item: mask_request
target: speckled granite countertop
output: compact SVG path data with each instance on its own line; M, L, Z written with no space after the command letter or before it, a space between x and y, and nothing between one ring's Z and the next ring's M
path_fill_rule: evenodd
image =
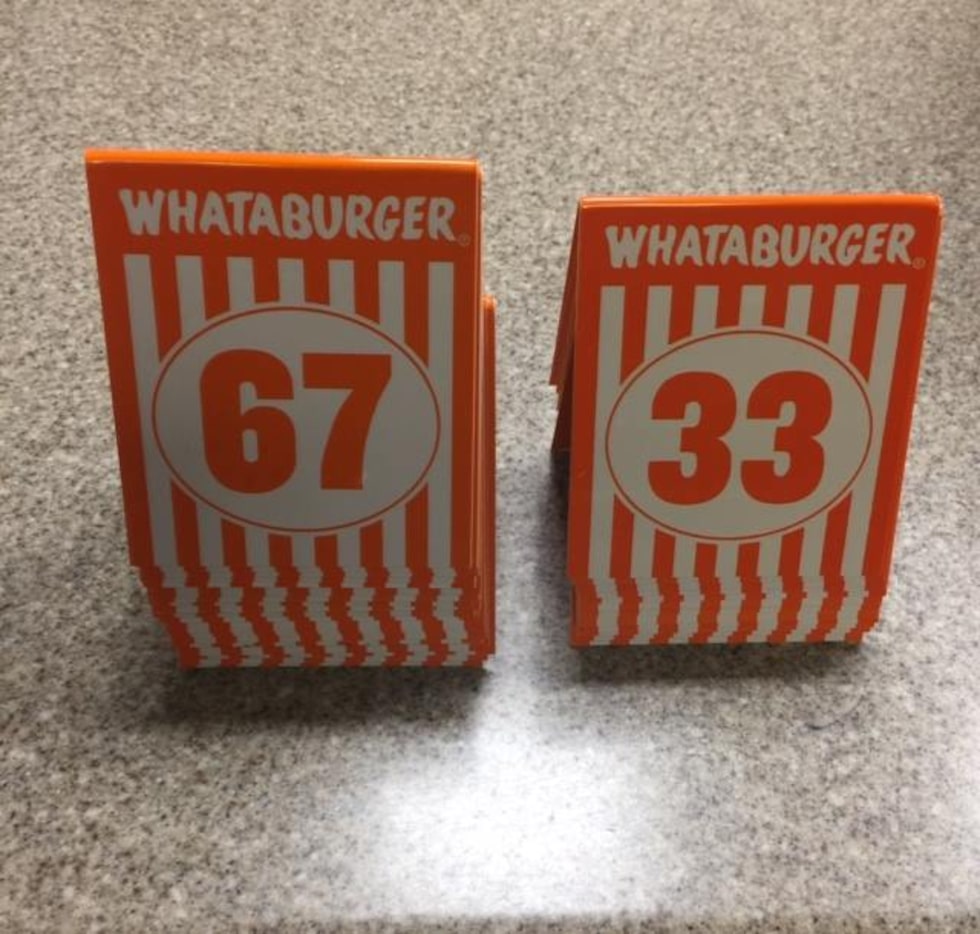
M7 1L0 20L0 930L272 929L624 929L731 931L980 930L980 630L974 585L980 573L976 479L979 468L980 5L973 0L900 0L887 4L780 2L365 3ZM179 672L128 568L80 150L90 145L478 154L486 166L487 285L500 298L499 656L486 672ZM908 470L894 579L883 625L862 648L574 652L567 647L561 504L547 454L554 413L547 377L575 201L582 192L897 189L940 191L948 217Z

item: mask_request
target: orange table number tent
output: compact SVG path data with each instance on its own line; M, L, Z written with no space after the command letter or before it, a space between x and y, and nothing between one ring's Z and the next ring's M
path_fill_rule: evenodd
M91 151L86 159L131 558L184 666L481 665L494 648L493 303L481 295L481 174L476 162L303 156Z
M555 450L570 449L568 571L575 591L572 642L575 646L766 641L858 641L876 623L887 587L902 479L941 221L941 203L932 196L860 196L656 197L584 198L579 206L552 374L560 398Z

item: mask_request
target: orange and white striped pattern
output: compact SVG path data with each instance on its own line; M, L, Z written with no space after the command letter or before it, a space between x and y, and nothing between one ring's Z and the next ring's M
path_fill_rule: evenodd
M884 593L935 247L913 268L750 269L716 268L602 268L607 251L604 233L609 224L661 223L664 209L672 222L699 220L707 209L695 199L664 204L655 201L603 199L601 206L584 203L577 222L578 253L572 256L562 329L569 345L556 351L556 372L563 361L574 360L572 407L555 439L571 439L571 476L589 481L571 488L569 566L577 597L573 644L582 645L857 640L875 622ZM791 334L820 346L860 375L872 411L872 433L867 458L854 483L824 511L785 531L747 540L702 540L664 528L634 509L620 496L606 460L607 426L623 386L644 365L694 337L739 331ZM920 204L902 204L898 198L876 206L856 197L852 203L834 205L838 214L885 219L912 210L928 248L930 231ZM821 199L789 199L784 206L775 198L763 202L770 224L818 212ZM730 224L742 208L758 212L759 206L746 197L719 211Z
M476 426L485 392L477 383L475 362L486 352L480 340L478 169L473 165L460 189L471 200L464 213L472 226L456 233L472 246L415 249L368 242L305 243L230 249L227 240L193 237L137 242L122 229L114 181L133 169L126 154L94 154L89 170L132 557L185 666L473 664L485 657L482 546L477 540L480 490L474 466L482 454ZM423 483L411 496L372 521L328 534L274 531L230 518L191 494L173 478L153 433L153 396L163 364L181 343L222 317L252 308L317 307L366 320L424 365L438 408L442 432ZM380 165L374 160L323 160L290 168L272 158L262 183L281 192L303 182L329 187L339 177L359 191L431 181L417 166ZM238 166L203 159L187 169L191 185L198 174L231 186ZM142 185L151 189L173 166L163 154L157 162L137 164Z

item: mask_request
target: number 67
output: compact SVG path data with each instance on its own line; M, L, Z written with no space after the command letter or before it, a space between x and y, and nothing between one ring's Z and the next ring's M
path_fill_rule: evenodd
M287 365L271 353L252 349L238 349L219 352L205 366L201 376L200 393L205 456L215 478L227 488L240 493L265 494L287 483L296 470L296 429L288 413L275 405L242 406L242 388L250 384L260 400L293 400L294 394L293 377ZM314 390L348 390L326 438L321 462L320 481L321 489L356 490L363 489L365 451L371 423L382 395L391 377L391 357L377 354L306 353L302 355L302 387ZM254 451L246 452L247 432L254 440Z

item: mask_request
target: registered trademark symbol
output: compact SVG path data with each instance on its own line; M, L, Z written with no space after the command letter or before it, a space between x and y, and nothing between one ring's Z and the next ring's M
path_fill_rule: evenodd
M925 259L921 257L916 257L913 261L912 266L917 269L922 269L925 267L926 263Z
M467 234L463 234L458 237L458 242L462 247L466 247L470 246L471 242L471 237Z

